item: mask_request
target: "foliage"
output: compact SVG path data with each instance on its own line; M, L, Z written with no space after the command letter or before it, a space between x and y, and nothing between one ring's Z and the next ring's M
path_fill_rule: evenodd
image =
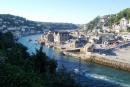
M52 59L50 59L48 63L49 65L49 73L54 74L55 74L57 66L57 64L56 60Z
M36 50L36 54L33 55L34 63L35 70L39 73L42 73L47 71L47 65L48 67L47 60L48 62L47 57L45 54L45 53L42 52L42 45L39 50Z
M27 52L27 48L25 47L21 44L15 43L15 45L13 47L8 50L7 51L8 62L10 62L12 64L20 65L24 63L25 61L25 59L29 58L29 54Z
M110 21L112 26L114 23L119 24L119 20L120 22L121 18L125 18L124 17L129 20L130 18L130 8L126 8L128 9L125 9L116 14L111 16L109 20L109 23Z
M40 23L42 26L43 27L46 29L55 30L59 29L57 30L64 29L74 29L78 28L78 26L74 24L70 23L53 23L49 22L51 23L47 22L49 23L45 22L42 22Z
M13 39L12 35L9 33L2 34L1 32L0 37L0 42L1 40L0 47L1 47L0 50L0 86L3 87L62 87L82 87L77 85L79 84L76 84L73 78L70 74L68 74L62 70L62 73L61 71L59 72L56 71L57 65L57 64L56 60L48 58L44 52L43 54L42 47L41 45L40 49L36 50L36 53L32 55L29 55L27 51L27 48L22 45L23 44L17 43L13 40ZM9 45L10 46L6 46L8 43ZM2 39L5 38L7 39ZM8 40L10 41L5 41ZM7 44L5 45L2 44ZM3 46L5 47L2 47Z
M0 49L4 49L12 47L14 44L14 40L13 36L11 32L8 32L4 34L0 34L0 43L1 41L0 45Z
M87 24L88 28L88 30L91 30L95 28L95 27L99 27L98 24L100 21L100 17L99 16L97 17L89 23Z
M24 71L19 67L15 65L5 64L0 64L0 86L3 87L42 87L42 79L39 78L36 74L37 73L31 72L28 73Z
M130 27L126 30L129 32L130 32Z

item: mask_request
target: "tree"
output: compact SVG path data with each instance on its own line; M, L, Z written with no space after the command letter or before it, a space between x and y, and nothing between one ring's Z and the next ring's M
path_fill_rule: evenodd
M15 45L11 48L8 50L7 49L7 53L6 53L8 58L8 62L12 64L19 65L23 65L23 64L25 61L25 59L29 58L29 53L27 53L27 48L23 46L23 45L19 43L15 43Z
M55 74L56 72L57 64L56 60L52 59L50 59L48 63L49 63L49 71L51 74Z
M1 43L0 44L0 48L3 49L9 48L13 46L14 44L14 40L13 36L11 32L6 32L8 33L2 34L0 36L0 42L3 42Z
M0 86L3 87L62 87L80 87L75 81L71 75L72 74L67 74L69 73L58 71L60 72L56 72L57 64L56 60L52 59L49 59L43 51L42 52L43 47L41 46L39 50L36 50L36 53L32 55L29 55L27 51L27 48L22 45L23 44L17 43L15 42L12 37L10 39L10 34L2 34L2 37L4 38L6 37L7 39L2 39L0 36L0 40L1 42L0 46L2 46L5 42L7 45L8 41L5 40L10 40L9 43L13 45L8 46L10 47L5 46L5 47L0 49Z
M43 49L42 45L39 50L36 50L36 54L33 55L34 61L34 65L35 69L38 73L42 73L47 71L47 65L48 67L47 63L48 65L47 61L48 63L48 58L45 53L43 53L42 49Z
M21 70L23 69L15 65L5 64L0 64L0 86L3 87L43 87L42 83L42 79L39 78L36 73L32 72L30 72L28 73L23 70Z

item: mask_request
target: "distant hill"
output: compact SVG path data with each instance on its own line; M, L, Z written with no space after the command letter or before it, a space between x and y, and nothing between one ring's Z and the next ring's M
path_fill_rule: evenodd
M121 18L125 17L125 18L129 20L130 18L130 8L126 8L128 9L125 9L116 14L112 14L103 16L98 16L88 23L84 25L86 25L86 30L90 31L91 30L100 28L98 29L101 29L102 25L106 26L111 27L114 23L117 24L120 22Z
M69 23L61 23L47 22L39 22L41 23L37 23L39 24L43 27L41 28L53 30L58 29L58 30L63 29L77 29L79 26L75 24Z
M32 21L22 17L12 15L8 14L0 14L0 29L5 29L11 27L25 27L31 29L40 30L49 29L53 30L54 29L74 29L78 28L78 26L74 24L70 23L56 23L42 22Z

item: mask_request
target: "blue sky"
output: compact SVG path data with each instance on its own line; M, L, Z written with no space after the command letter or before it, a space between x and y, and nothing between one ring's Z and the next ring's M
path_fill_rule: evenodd
M83 24L88 22L97 16L101 16L107 14L116 13L126 8L130 8L130 0L0 0L0 14L11 14L20 16L25 17L28 19L37 21L50 22L67 22L72 23Z

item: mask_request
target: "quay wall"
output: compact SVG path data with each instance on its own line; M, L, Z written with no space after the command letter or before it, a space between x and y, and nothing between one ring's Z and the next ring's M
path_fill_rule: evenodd
M95 56L92 55L90 58L90 59L92 62L100 64L111 67L122 70L129 71L130 71L130 64L125 62L118 61L118 59L113 59L109 58L111 59L103 57Z
M90 53L88 54L78 54L65 52L65 56L66 55L72 56L76 58L81 58L82 60L95 63L107 66L121 70L129 71L130 73L130 63L120 61L117 59L108 58L101 56L94 55Z

